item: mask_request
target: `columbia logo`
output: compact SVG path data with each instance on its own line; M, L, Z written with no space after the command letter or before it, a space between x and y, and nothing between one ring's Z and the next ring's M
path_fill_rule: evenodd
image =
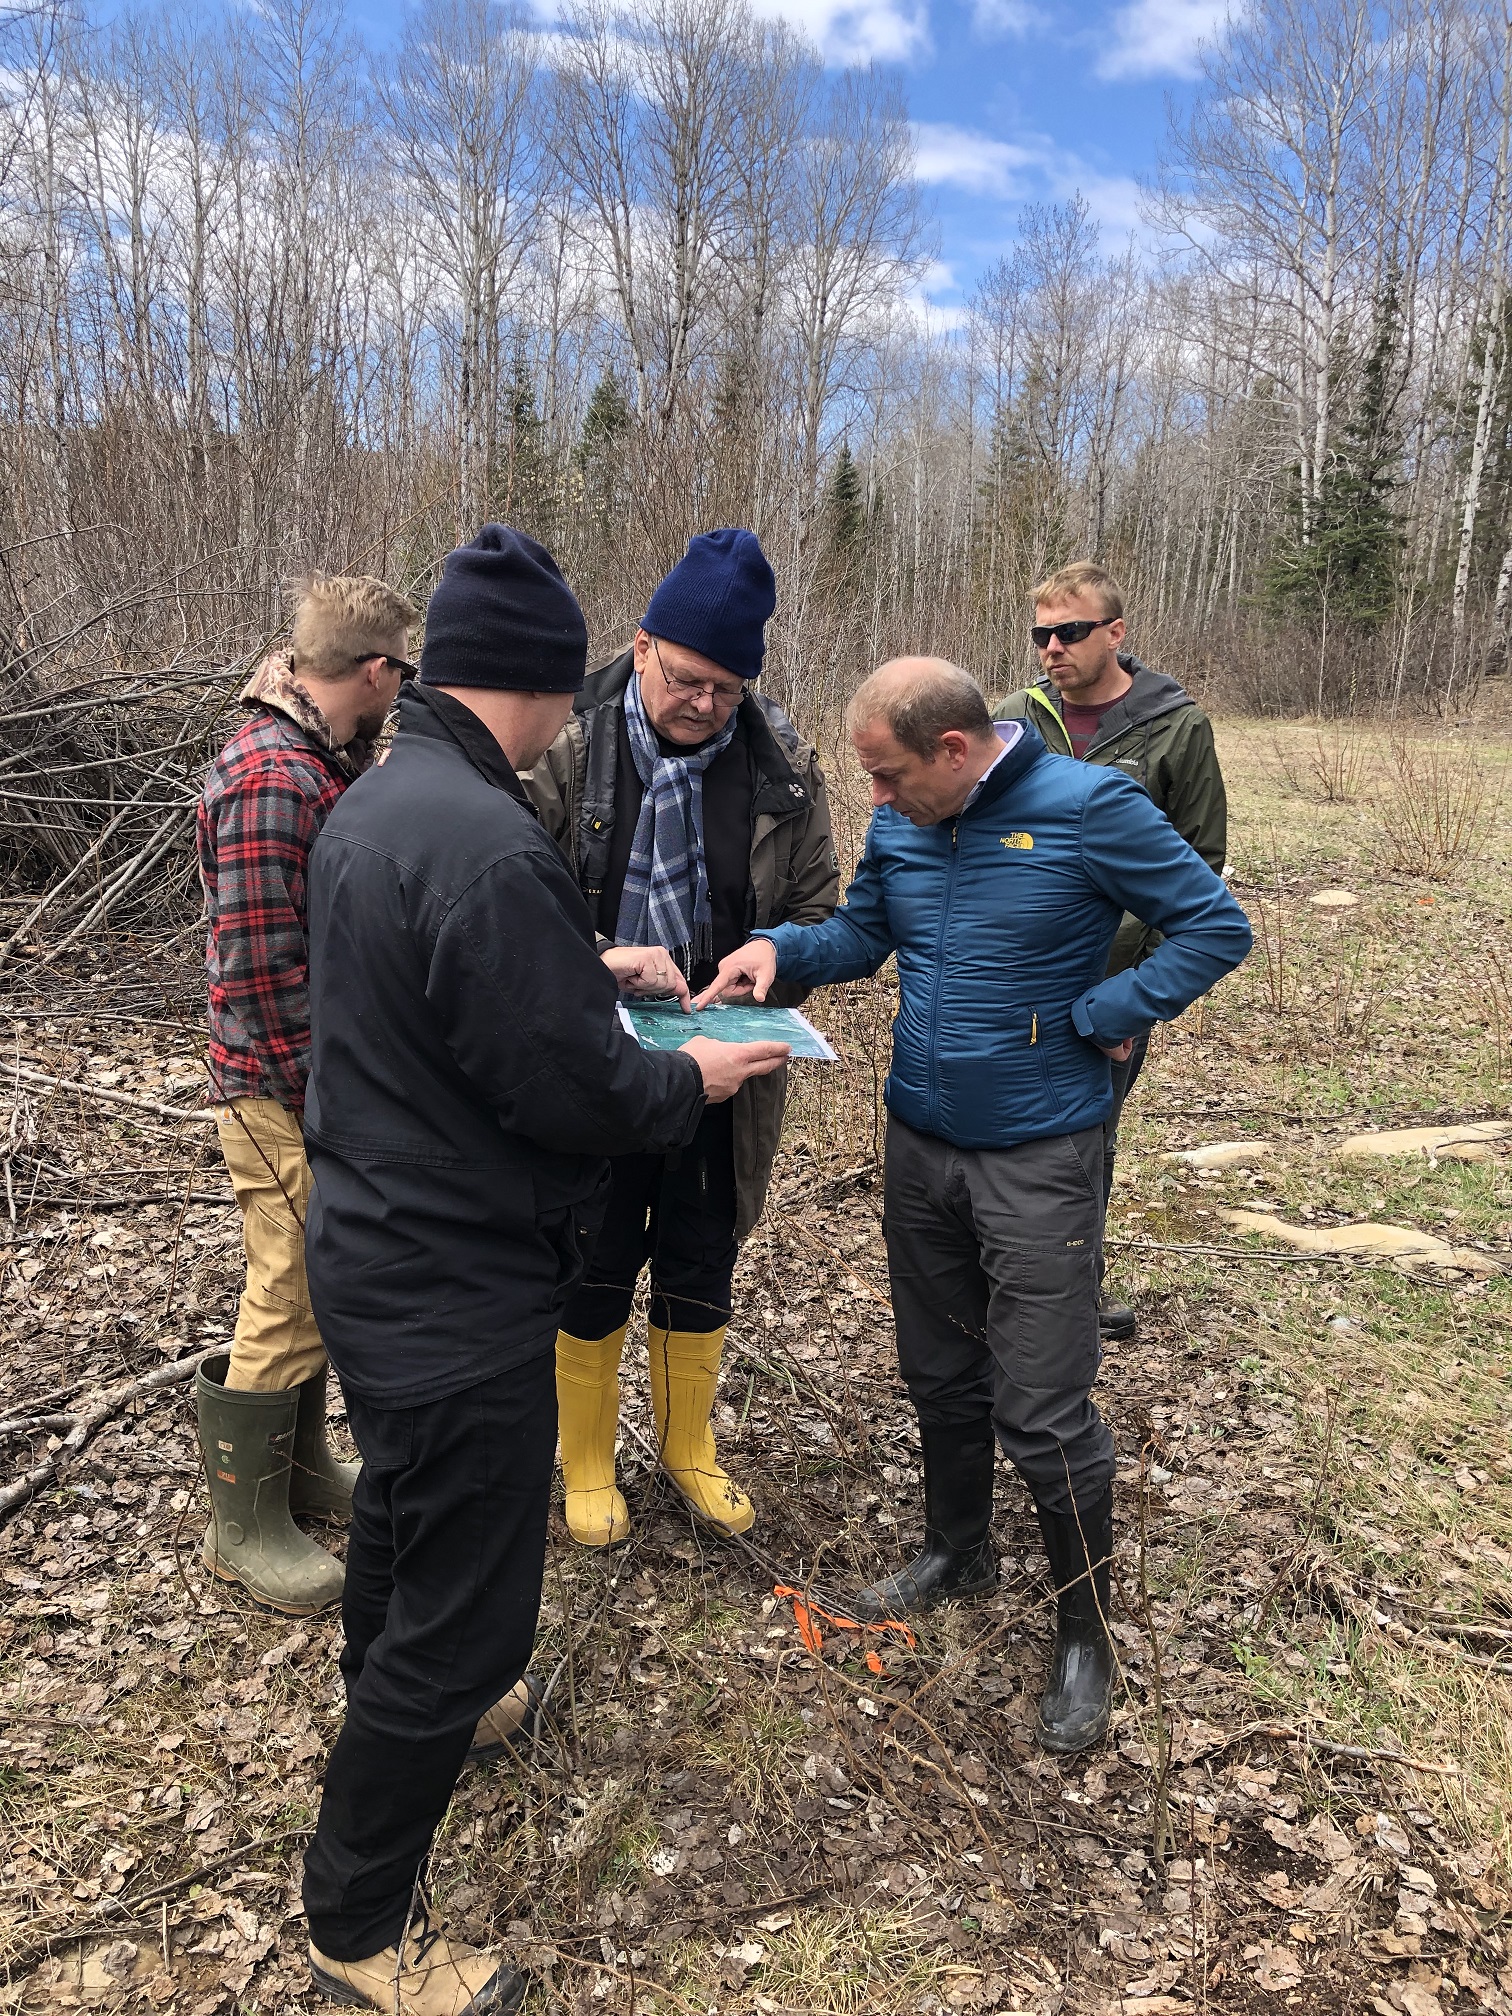
M1025 832L1015 832L1002 837L1000 842L1005 848L1017 850L1032 850L1034 843L1032 835Z

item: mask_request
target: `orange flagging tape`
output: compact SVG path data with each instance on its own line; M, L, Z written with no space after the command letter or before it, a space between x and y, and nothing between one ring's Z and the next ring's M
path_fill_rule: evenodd
M803 1592L788 1585L775 1585L773 1592L775 1598L792 1600L795 1621L802 1643L811 1653L818 1654L823 1646L823 1634L814 1620L818 1618L838 1630L862 1633L897 1633L910 1650L916 1647L916 1637L910 1628L898 1620L887 1619L876 1622L864 1622L831 1613L804 1596ZM868 1669L879 1676L885 1673L885 1667L877 1652L869 1649L865 1655Z

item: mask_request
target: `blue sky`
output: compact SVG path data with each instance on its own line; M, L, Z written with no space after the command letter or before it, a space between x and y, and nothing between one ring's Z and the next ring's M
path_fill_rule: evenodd
M1064 200L1080 189L1102 228L1104 250L1120 250L1139 225L1139 178L1152 172L1166 125L1166 101L1184 102L1190 95L1199 41L1212 35L1228 12L1221 0L923 0L754 0L760 11L784 17L805 30L834 65L870 60L896 66L905 83L917 134L919 174L938 218L939 261L926 277L923 293L947 325L955 320L975 275L1012 245L1017 214L1025 203ZM404 0L350 0L351 17L375 40L394 30ZM551 15L550 0L535 0L538 17Z
M917 133L919 173L934 202L939 222L940 267L924 290L947 314L983 267L1012 246L1018 212L1027 203L1065 200L1080 190L1100 225L1104 250L1120 251L1139 226L1140 179L1153 171L1167 126L1167 103L1181 107L1191 95L1199 38L1211 35L1222 11L1203 0L1141 0L1111 5L1024 4L1024 0L937 0L919 15L919 42L902 63Z

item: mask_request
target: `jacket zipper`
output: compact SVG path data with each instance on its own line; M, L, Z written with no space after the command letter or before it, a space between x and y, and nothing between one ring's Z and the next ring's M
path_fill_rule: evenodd
M1104 756L1126 737L1133 735L1142 724L1146 729L1144 753L1141 768L1141 783L1146 781L1148 764L1149 722L1141 723L1136 721L1115 732L1106 743L1093 742L1089 747L1084 762ZM1054 722L1065 745L1063 753L1071 756L1074 752L1063 719L1052 703L1035 687L1029 687L1029 695Z
M929 1023L929 1111L931 1122L938 1127L940 1114L938 1051L940 1018L940 998L943 982L944 950L956 876L959 818L951 821L951 846L934 961Z
M1028 695L1054 723L1059 735L1065 746L1061 753L1068 755L1073 754L1068 732L1060 715L1052 703L1041 694L1037 688L1030 686Z

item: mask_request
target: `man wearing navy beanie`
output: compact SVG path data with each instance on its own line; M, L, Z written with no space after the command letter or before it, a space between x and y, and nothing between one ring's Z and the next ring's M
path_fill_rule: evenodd
M755 691L777 588L755 533L728 527L698 535L652 595L632 646L587 680L568 723L529 778L528 791L569 862L604 942L666 951L670 993L703 986L755 921L823 922L838 901L838 872L825 789L815 753L776 704ZM604 1548L627 1537L630 1516L615 1473L619 1365L638 1277L649 1262L651 1295L647 1341L653 1409L663 1470L697 1518L726 1535L749 1529L755 1509L719 1463L711 1427L738 1248L763 1206L780 1132L786 1085L780 1072L749 1084L731 1104L708 1110L687 1146L615 1157L607 1214L582 1286L565 1311L557 1341L557 1383L567 1525L580 1544Z
M657 991L667 954L651 947L599 951L587 906L518 782L559 731L583 682L587 638L581 611L547 551L510 528L491 524L449 557L427 612L420 680L403 693L393 753L346 792L311 854L310 877L312 1063L304 1125L316 1185L305 1228L311 1297L364 1462L355 1489L343 1611L347 1717L331 1755L303 1886L315 1987L334 2001L415 2016L464 2016L518 2008L526 1978L497 1955L447 1939L429 1921L418 1876L464 1760L528 1742L540 1703L525 1673L538 1615L556 1430L554 1339L604 1208L610 1156L686 1148L751 1074L780 1068L787 1046L693 1041L672 1054L642 1050L619 1021L619 991Z

